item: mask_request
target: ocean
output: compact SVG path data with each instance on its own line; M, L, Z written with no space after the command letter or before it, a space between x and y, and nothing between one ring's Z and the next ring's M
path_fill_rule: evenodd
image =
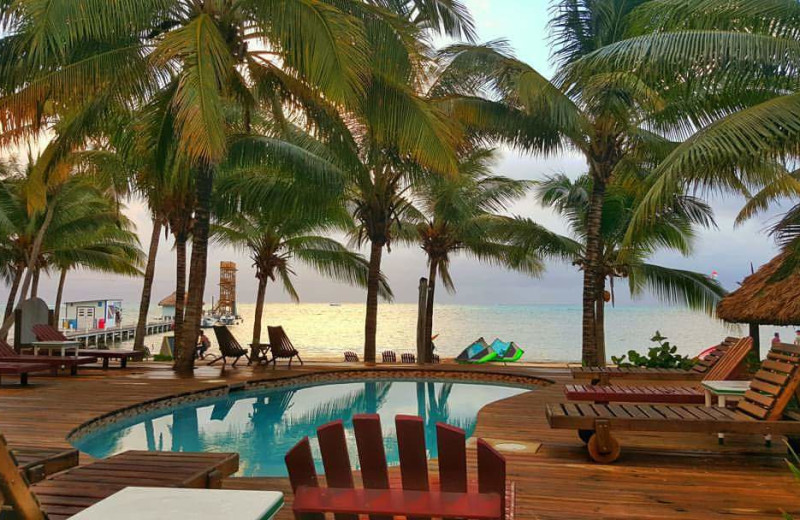
M441 357L455 357L470 343L481 336L490 342L497 337L505 341L514 341L526 351L523 360L534 362L573 362L581 360L581 307L572 305L438 305L435 312L434 328L436 351ZM608 356L625 354L630 349L642 351L655 344L649 340L657 330L684 354L693 355L719 342L728 335L745 335L748 327L727 324L703 314L674 307L646 306L624 306L613 308L609 306L606 311L606 342ZM344 351L351 350L361 354L363 350L364 304L319 304L305 303L301 304L266 304L264 312L262 342L267 342L266 325L282 325L304 359L341 359ZM381 304L379 308L377 343L379 351L415 352L417 307L413 304ZM240 304L239 311L245 322L230 328L243 347L251 342L254 304ZM768 345L772 334L777 331L783 340L789 342L794 341L794 329L786 327L761 327L762 345ZM146 338L146 344L157 353L161 340L158 336ZM136 313L127 308L123 315L127 325ZM214 347L216 342L212 331L207 331Z

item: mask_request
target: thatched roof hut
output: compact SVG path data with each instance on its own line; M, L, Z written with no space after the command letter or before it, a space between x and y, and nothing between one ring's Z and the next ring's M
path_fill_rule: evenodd
M776 281L771 279L787 257L789 253L781 253L759 269L753 274L745 278L740 287L721 300L717 307L717 316L726 321L736 323L746 323L756 325L774 325L783 326L800 324L800 270Z

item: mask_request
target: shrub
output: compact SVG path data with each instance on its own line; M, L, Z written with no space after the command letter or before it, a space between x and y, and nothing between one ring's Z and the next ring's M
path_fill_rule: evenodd
M659 345L649 348L647 354L641 354L631 349L628 354L620 357L612 356L612 362L617 365L623 367L669 368L688 369L692 367L696 361L691 358L677 354L677 346L671 346L666 337L662 336L658 330L650 340Z
M173 361L173 357L168 355L155 354L153 357L153 361Z

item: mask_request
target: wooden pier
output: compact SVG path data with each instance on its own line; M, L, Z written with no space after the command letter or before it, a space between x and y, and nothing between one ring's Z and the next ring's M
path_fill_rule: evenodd
M95 345L106 345L133 339L135 334L136 324L128 326L118 326L102 329L71 330L67 331L62 331L67 338L81 342L84 346ZM146 325L146 336L169 332L172 328L173 323L168 321L163 321L159 322L151 322Z

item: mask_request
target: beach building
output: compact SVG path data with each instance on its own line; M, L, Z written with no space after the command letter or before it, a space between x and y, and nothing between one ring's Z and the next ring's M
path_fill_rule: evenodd
M91 300L85 300L66 302L65 307L64 320L61 327L75 330L96 329L104 329L121 325L122 315L122 300L118 299L95 299Z
M174 321L176 312L176 292L173 292L168 296L161 300L158 304L159 307L161 307L161 319L169 321ZM186 300L187 294L184 297L184 303Z

